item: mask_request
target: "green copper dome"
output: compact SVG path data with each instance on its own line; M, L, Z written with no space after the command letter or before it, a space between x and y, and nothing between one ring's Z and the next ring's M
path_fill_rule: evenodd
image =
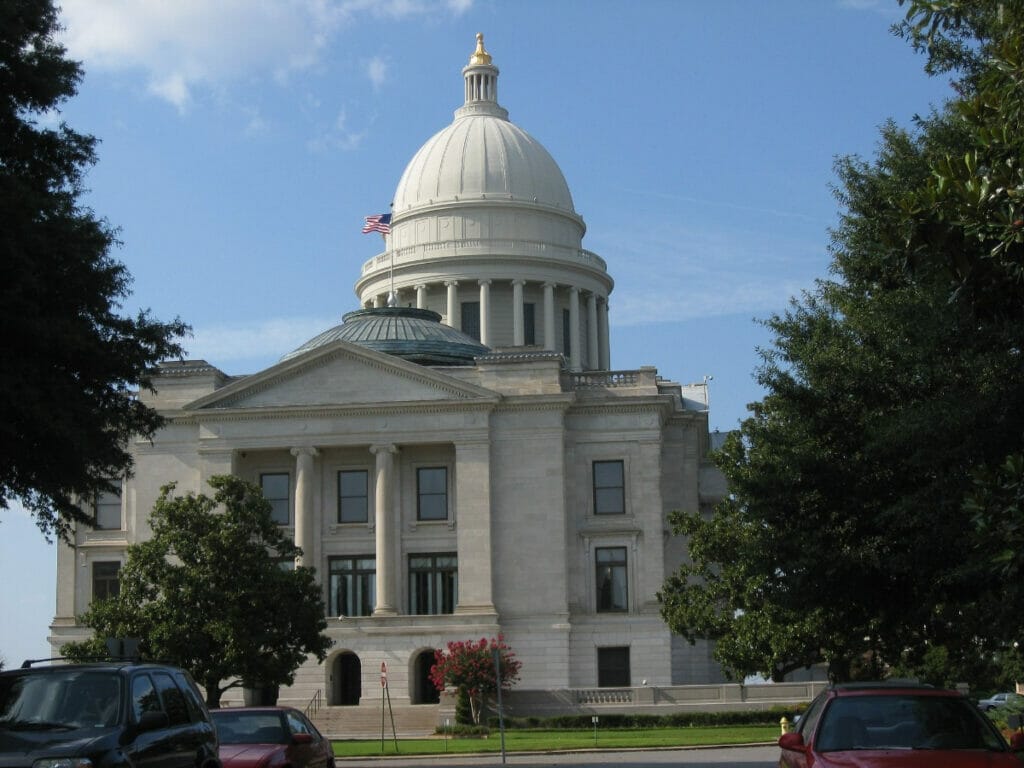
M488 348L464 333L441 323L441 315L430 310L407 307L382 307L354 311L343 315L343 323L320 334L280 359L283 361L338 340L344 341L398 357L422 365L472 365L475 357L490 352Z

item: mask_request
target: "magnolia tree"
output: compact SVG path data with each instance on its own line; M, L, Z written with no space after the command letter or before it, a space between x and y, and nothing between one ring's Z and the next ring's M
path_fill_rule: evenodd
M489 700L498 690L498 675L495 668L495 654L499 660L501 690L509 690L518 681L521 664L500 635L496 638L482 638L478 641L453 641L448 643L446 649L435 651L435 664L431 667L430 678L439 691L453 687L468 698L474 724L480 724L482 710Z

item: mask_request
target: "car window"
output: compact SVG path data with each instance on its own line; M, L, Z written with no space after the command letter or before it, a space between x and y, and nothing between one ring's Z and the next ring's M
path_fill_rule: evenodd
M132 681L132 701L133 715L136 721L140 720L145 712L163 712L162 707L155 687L148 674L137 674Z
M313 735L311 729L303 717L296 712L288 712L286 715L289 727L293 734L301 733Z
M69 669L50 672L4 676L0 681L0 723L17 726L46 724L71 728L86 728L109 727L116 724L119 713L121 690L119 677L108 672L85 669Z
M170 725L179 725L188 724L190 720L185 699L182 693L169 674L162 672L155 672L152 676L160 695L163 706L168 715Z
M188 675L179 673L179 686L185 700L188 711L190 721L194 723L207 721L205 710L193 681Z
M801 735L805 743L809 743L812 735L815 731L815 727L827 701L827 695L821 694L811 703L805 712L801 715L797 730Z

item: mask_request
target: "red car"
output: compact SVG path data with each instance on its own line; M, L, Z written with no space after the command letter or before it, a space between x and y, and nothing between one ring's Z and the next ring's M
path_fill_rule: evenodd
M302 713L295 709L286 707L248 707L212 710L211 715L219 737L219 756L224 768L336 768L332 745Z
M876 683L836 686L819 695L800 718L795 730L780 737L780 768L999 768L1021 768L1022 763L1018 756L1024 749L1017 742L1012 749L987 717L978 711L974 704L958 692L913 684Z

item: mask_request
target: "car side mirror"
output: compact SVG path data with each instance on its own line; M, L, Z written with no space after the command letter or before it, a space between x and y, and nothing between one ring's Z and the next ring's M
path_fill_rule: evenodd
M309 744L314 742L314 739L312 735L307 733L295 733L292 737L292 742L295 744Z
M795 732L790 732L781 735L778 741L778 746L783 749L802 751L806 749L802 735Z

